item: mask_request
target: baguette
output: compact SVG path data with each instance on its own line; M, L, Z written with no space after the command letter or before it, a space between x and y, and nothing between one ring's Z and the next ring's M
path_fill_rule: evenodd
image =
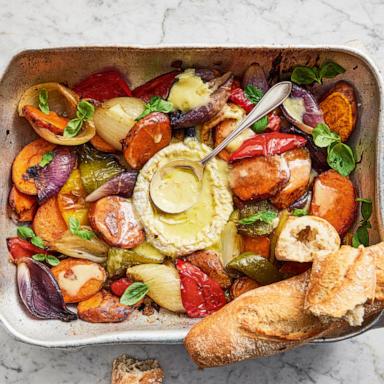
M160 384L163 382L164 374L157 360L147 360L141 361L130 357L126 355L121 355L113 361L112 374L112 379L111 384Z
M192 327L184 342L186 348L194 361L201 367L209 367L223 365L246 359L272 355L295 347L310 339L322 336L327 329L327 325L322 323L318 318L311 314L303 311L305 292L309 281L310 271L294 277L277 283L257 288L242 295L215 313L207 317Z
M276 354L293 348L308 342L316 338L334 336L348 332L350 326L345 319L331 320L327 318L319 318L304 309L305 296L310 282L311 270L300 275L269 285L254 289L242 295L215 313L207 317L192 327L184 341L184 345L195 363L202 368L207 367L221 366L243 360ZM376 295L376 301L364 303L364 311L367 318L371 318L384 309L384 242L368 248L363 251L375 255L377 276ZM368 255L368 260L372 255Z
M376 278L374 253L361 245L358 249L347 246L343 246L337 251L332 253L324 254L319 253L314 257L311 274L308 287L305 298L304 309L309 311L316 316L323 316L333 318L345 318L351 326L356 326L362 324L364 317L364 309L363 305L367 300L375 297Z

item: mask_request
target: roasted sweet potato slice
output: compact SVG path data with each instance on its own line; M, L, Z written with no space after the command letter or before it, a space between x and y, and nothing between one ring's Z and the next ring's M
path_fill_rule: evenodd
M247 292L253 289L260 287L261 285L255 281L248 277L243 276L235 280L232 285L230 289L230 294L232 299L234 299Z
M287 276L287 277L291 277L305 272L306 271L311 268L312 264L311 262L305 262L285 261L279 271L279 272Z
M23 107L23 116L32 124L41 128L47 129L57 135L62 135L66 126L68 125L69 119L60 116L56 113L51 111L47 114L44 113L37 108L31 105L27 105Z
M320 103L320 107L324 115L324 120L331 130L339 134L343 142L347 141L347 140L355 128L357 119L357 102L354 87L349 83L345 81L338 81L335 85L323 98L323 99Z
M137 246L143 242L145 238L144 232L140 223L136 217L131 200L116 196L107 196L92 204L89 213L89 221L92 227L106 242L112 246L129 249Z
M308 150L304 148L298 148L287 152L282 155L287 161L290 172L290 178L286 186L273 197L270 201L279 209L283 209L287 208L306 192L310 180L311 166L311 159Z
M79 303L77 307L79 318L85 321L93 323L110 323L125 321L133 310L131 308L120 303L118 298L105 290L102 290L86 300Z
M257 236L253 237L247 236L242 236L243 242L243 251L246 252L252 252L264 257L268 258L270 253L270 240L268 236Z
M108 143L102 139L99 135L96 134L90 141L94 148L102 152L111 153L115 153L116 151L116 149Z
M289 180L290 172L286 160L281 156L274 156L266 157L262 156L241 160L234 163L230 171L229 179L231 189L236 196L242 200L256 200L267 199L273 196L286 185Z
M48 142L43 139L38 139L28 144L19 152L14 161L12 167L12 179L15 185L20 192L30 195L36 195L37 191L34 180L28 178L26 173L27 169L38 164L41 160L44 154L51 151L55 148L55 145Z
M196 266L209 276L209 277L217 282L223 289L227 289L231 284L231 280L229 276L225 271L219 256L215 251L211 250L201 250L203 251L198 251L188 256L186 260Z
M124 156L128 164L135 169L139 169L156 153L170 143L172 135L170 121L166 114L158 112L154 112L139 120L130 131L122 144Z
M56 240L62 236L67 229L67 226L62 216L57 202L57 198L54 196L49 199L37 209L32 225L33 229L37 236L41 237L44 241L50 242Z
M349 178L341 175L332 169L319 175L314 182L313 192L313 196L310 209L311 214L322 218L328 221L336 229L340 236L343 236L348 230L353 223L355 219L357 207L355 190L353 185Z
M16 220L20 222L28 222L32 221L37 208L37 201L35 196L22 193L14 186L13 186L10 192L8 202L9 200L9 204L15 215Z
M101 290L102 286L106 279L106 273L103 267L96 263L87 260L70 258L61 261L59 265L55 266L51 270L61 289L65 303L75 303L86 300Z

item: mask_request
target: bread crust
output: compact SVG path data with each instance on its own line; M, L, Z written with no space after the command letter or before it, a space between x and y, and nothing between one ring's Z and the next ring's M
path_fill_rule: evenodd
M112 374L112 379L111 384L163 384L164 374L157 360L142 360L144 361L137 360L126 355L121 355L113 361Z
M348 317L348 322L352 325L360 325L363 319L363 313L361 305L365 303L368 299L373 299L375 295L376 280L375 271L375 258L373 252L368 250L361 246L357 249L349 246L342 246L338 251L326 254L318 254L314 257L311 274L305 299L304 308L317 316L323 316L335 318L339 318Z

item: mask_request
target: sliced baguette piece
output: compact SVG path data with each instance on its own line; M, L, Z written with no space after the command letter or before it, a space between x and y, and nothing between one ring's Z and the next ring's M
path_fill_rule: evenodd
M276 259L286 261L309 262L313 260L313 256L318 253L328 253L337 251L340 246L340 238L336 230L330 223L323 219L315 216L304 216L302 217L290 217L282 230L277 242L275 250Z
M373 299L375 295L376 282L375 263L374 253L361 246L357 249L349 246L342 246L338 251L326 254L320 253L314 256L311 274L305 299L304 309L309 311L316 316L337 319L343 318L352 326L357 326L362 324L364 317L364 309L363 304L369 299Z
M163 384L164 374L157 360L139 360L132 358L127 355L122 355L113 360L112 375L112 379L111 384Z
M310 272L308 272L280 282L258 288L243 294L217 312L207 317L193 326L184 341L184 345L196 364L201 367L208 367L219 366L250 358L273 355L297 346L313 338L322 336L327 329L328 325L323 323L312 314L304 312L303 308L306 288L309 280Z

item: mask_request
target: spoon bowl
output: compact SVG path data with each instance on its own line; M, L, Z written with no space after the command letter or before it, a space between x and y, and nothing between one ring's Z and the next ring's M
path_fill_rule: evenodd
M161 192L165 179L172 171L172 169L181 169L188 170L193 173L199 184L201 184L204 172L205 164L213 158L219 153L234 139L242 132L249 127L272 111L285 101L286 98L290 95L292 87L292 83L288 81L284 81L278 83L271 87L251 111L239 124L236 129L229 134L219 145L200 161L194 161L186 159L179 159L168 163L158 170L154 175L150 184L150 196L153 203L160 210L167 213L180 213L192 207L198 201L199 193L192 194L192 197L176 204L171 200L171 196L165 196Z

